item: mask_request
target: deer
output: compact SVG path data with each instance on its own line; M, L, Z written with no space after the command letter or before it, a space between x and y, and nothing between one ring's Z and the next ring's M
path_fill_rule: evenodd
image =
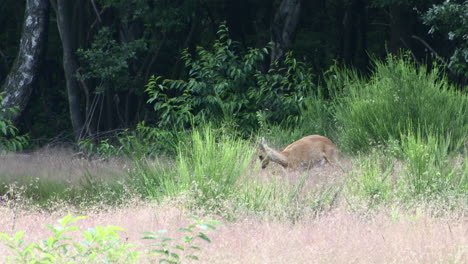
M295 170L301 168L310 169L319 163L321 166L327 163L333 166L338 162L338 154L339 152L335 144L327 137L319 135L308 135L292 143L280 152L270 147L266 144L265 138L262 138L259 147L259 158L261 161L262 169L265 169L268 165L270 161L277 163L285 168Z

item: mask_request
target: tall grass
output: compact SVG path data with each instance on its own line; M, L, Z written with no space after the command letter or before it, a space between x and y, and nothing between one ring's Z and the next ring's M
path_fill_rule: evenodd
M165 196L175 196L183 194L187 194L193 199L194 205L206 208L217 206L234 192L236 183L245 172L252 159L255 150L247 141L233 137L228 133L223 133L209 125L205 125L194 129L188 139L181 140L177 150L176 160L172 164L157 162L153 165L149 164L137 163L136 173L132 177L139 185L140 191L153 198L161 198Z
M453 162L454 158L449 152L450 142L450 138L442 138L434 134L430 134L423 137L419 128L415 134L410 132L407 136L402 137L401 148L403 158L406 164L406 169L403 174L403 180L401 183L405 185L402 189L406 190L412 196L433 196L431 195L446 196L455 193L462 194L468 192L468 186L467 171L460 167L460 165Z
M468 157L465 153L461 155L449 151L450 141L446 138L441 138L433 133L425 137L421 135L420 129L416 129L416 134L401 135L401 143L392 143L392 147L375 148L368 154L360 154L356 159L354 169L350 171L346 185L346 189L351 196L368 201L369 205L398 203L410 205L415 202L424 201L436 201L441 206L451 206L460 202L466 201L466 194L468 190L468 172L466 164Z
M168 197L182 199L186 206L193 209L202 209L206 211L219 213L228 218L235 218L237 214L257 214L265 217L284 218L295 220L307 210L321 210L334 202L338 189L315 190L311 193L304 194L305 184L310 174L306 172L295 176L300 181L295 180L291 182L281 175L274 175L274 177L262 178L258 165L252 162L257 160L253 157L257 146L248 141L233 136L227 130L213 128L210 124L193 129L189 138L179 145L176 159L171 162L153 162L139 161L130 179L137 186L137 190L144 197L153 198L160 201Z
M456 90L450 85L438 66L433 66L430 70L425 66L416 66L408 58L389 56L385 62L374 60L375 70L369 82L362 78L355 79L354 82L346 82L345 90L342 97L336 103L336 118L340 129L339 134L341 146L349 151L367 151L373 146L381 144L386 145L391 139L401 140L401 136L410 133L416 133L416 127L420 127L421 136L426 137L435 131L438 135L447 137L449 141L449 149L458 151L468 140L468 96ZM415 126L407 126L411 123Z
M245 171L252 159L254 151L248 143L240 139L232 138L230 135L224 134L217 136L214 131L210 126L206 126L193 131L190 142L185 146L180 146L179 154L177 160L178 182L178 187L184 190L195 189L198 193L197 198L203 205L210 201L222 200L229 196L232 192L235 184Z
M369 201L371 206L377 204L388 202L392 198L393 188L392 180L391 176L394 171L394 162L392 157L387 155L381 150L374 149L369 155L359 155L355 162L355 169L348 174L348 180L346 186L347 191L353 196L365 199Z

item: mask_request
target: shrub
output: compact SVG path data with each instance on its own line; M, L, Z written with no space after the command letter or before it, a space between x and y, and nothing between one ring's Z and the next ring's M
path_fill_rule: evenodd
M79 227L69 225L84 218L84 216L74 217L68 215L59 220L59 226L47 226L54 234L47 238L41 243L33 243L26 245L23 239L24 232L18 232L11 237L4 233L0 233L0 238L15 254L7 259L11 263L93 263L137 263L138 256L138 252L130 249L134 247L134 245L121 242L117 231L123 230L122 228L113 226L107 227L98 227L90 229L81 233L83 240L79 243L73 242L74 238L68 237L71 233L80 231Z
M159 117L158 125L163 128L185 128L194 123L199 124L205 120L218 124L222 122L232 124L242 133L247 134L258 128L257 114L260 110L269 122L281 122L287 119L297 117L307 92L314 88L312 71L305 64L294 59L291 53L287 54L283 65L273 63L266 74L262 68L265 56L269 53L268 48L258 49L249 49L245 52L240 51L239 44L228 37L228 30L225 25L221 25L218 32L218 38L214 43L211 50L198 47L194 56L186 50L182 52L182 58L188 70L188 80L180 80L164 79L160 76L154 76L150 78L146 90L150 97L148 102L152 104Z
M416 128L419 127L421 136L428 137L431 133L435 133L439 136L449 138L449 149L458 151L468 138L468 97L461 92L457 91L451 87L437 65L428 70L425 66L416 67L408 58L389 56L385 62L374 61L375 69L373 74L368 82L361 78L352 82L348 82L342 96L336 104L335 108L342 147L350 151L367 151L378 144L387 145L389 141L394 140L401 141L401 135L416 134Z
M105 159L118 156L130 157L137 160L143 157L152 157L164 155L175 156L177 148L177 142L185 136L188 133L182 130L178 131L174 129L170 130L165 130L158 128L147 126L144 121L138 124L135 130L124 130L112 136L102 139L97 142L91 138L89 138L82 140L78 143L80 149L86 157L92 157L96 156Z
M23 136L18 135L18 130L11 121L8 117L14 113L18 110L15 108L6 108L2 106L3 96L0 92L0 151L4 150L8 151L12 151L21 150L28 145L28 137L25 135L21 135Z
M54 233L40 243L25 244L23 237L25 232L21 231L11 236L0 232L0 241L10 248L14 254L6 258L9 263L72 263L142 263L142 261L158 261L158 263L173 263L178 264L185 260L199 260L194 251L202 248L195 243L195 239L201 239L209 243L212 242L203 231L210 230L216 230L216 225L222 225L216 220L202 220L195 216L188 216L196 222L178 230L187 234L180 241L161 235L168 230L161 230L157 233L151 232L144 232L144 239L160 241L151 245L152 250L140 252L135 245L123 242L117 232L125 229L115 226L102 227L98 226L82 232L80 228L71 224L87 217L83 216L74 217L68 215L58 221L58 226L46 226ZM81 240L71 237L72 233L77 233L81 236Z

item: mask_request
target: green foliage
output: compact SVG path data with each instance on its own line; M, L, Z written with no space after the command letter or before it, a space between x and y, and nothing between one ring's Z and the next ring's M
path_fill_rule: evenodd
M183 263L190 263L187 261L199 260L199 257L193 252L200 251L201 247L194 243L197 241L194 239L203 240L211 244L211 241L207 235L202 231L211 230L216 230L216 225L221 225L220 221L210 220L205 221L195 216L190 216L188 217L196 221L196 224L192 224L177 230L187 235L182 236L181 241L169 237L163 236L168 231L165 229L159 230L157 233L153 232L145 232L143 239L155 240L160 242L151 245L153 249L150 252L151 255L160 256L159 263L172 263L176 264ZM201 231L195 232L197 230L201 230Z
M402 137L401 148L402 156L406 164L406 169L403 176L403 180L400 184L400 188L408 195L412 197L417 196L421 196L428 197L436 195L446 195L452 192L459 193L466 193L468 190L468 180L466 177L466 171L460 170L459 166L451 162L452 159L449 151L450 139L441 137L436 134L430 134L426 136L422 136L420 128L415 134L411 133Z
M291 121L297 121L303 109L307 107L306 102L307 98L314 95L312 92L315 87L315 77L310 67L304 63L294 58L292 52L287 52L281 66L277 61L272 64L266 75L258 71L256 75L256 81L259 88L255 93L257 104L264 106L263 113L267 114L266 119L274 123L279 123ZM319 97L313 98L318 99Z
M338 100L335 107L337 121L339 128L340 147L349 151L368 150L377 145L386 145L394 139L401 141L401 135L416 134L416 128L420 128L421 136L426 137L434 132L438 135L449 138L449 149L458 150L467 142L468 120L468 97L464 94L453 89L440 71L439 67L435 66L430 70L423 66L417 67L406 57L396 58L390 55L385 63L374 60L375 70L369 81L360 78L348 83L342 96Z
M349 173L346 188L351 195L367 201L373 206L381 203L387 204L393 202L408 204L415 201L443 200L448 201L456 197L463 197L468 190L467 169L465 164L467 157L465 153L460 159L449 151L450 140L435 134L422 136L421 129L416 129L417 134L402 135L401 143L394 141L387 147L377 149L373 148L371 153L366 155L359 155L355 162L355 168ZM398 163L400 167L396 169Z
M186 263L181 260L199 260L198 256L189 252L202 249L194 241L198 238L210 243L209 237L202 231L211 230L216 230L216 225L222 225L217 220L202 220L195 216L188 216L197 223L178 229L186 235L181 238L182 242L160 235L166 231L161 229L157 234L153 232L144 232L144 239L162 241L150 246L157 249L137 251L136 245L127 243L121 240L118 231L124 231L122 227L112 226L105 227L99 226L82 231L79 227L71 224L87 217L83 216L73 217L69 214L58 221L58 226L46 225L54 233L40 243L33 243L27 244L23 237L25 232L21 231L12 236L0 232L0 240L14 253L7 258L7 263L33 263L42 264L65 263L141 263L141 261L159 261L159 263ZM80 234L80 240L72 236L74 234Z
M8 117L13 114L17 112L17 108L6 108L1 105L1 102L3 102L3 96L0 92L0 151L14 151L21 150L28 145L28 137L25 135L18 135L18 130L11 121Z
M40 243L25 244L25 240L23 238L24 232L19 232L11 237L4 233L0 233L0 238L15 254L7 258L8 263L42 263L40 264L54 263L137 263L138 257L138 252L133 250L134 245L121 242L117 231L122 231L122 228L113 226L92 228L82 233L79 227L71 224L84 218L84 216L74 217L68 215L59 220L59 226L54 226L48 225L47 227L53 232L52 236L45 239ZM81 233L83 240L79 242L73 242L74 240L70 235L76 232Z
M235 192L235 187L239 179L245 172L252 159L255 149L247 142L230 134L223 129L214 129L212 125L205 125L194 129L186 139L180 139L175 162L156 161L152 162L141 160L135 162L136 167L130 172L129 183L145 197L160 199L165 196L174 197L183 194L187 194L192 198L189 206L200 207L210 210L217 210L226 199Z
M449 62L448 67L458 74L468 78L468 44L467 40L468 28L468 1L464 0L460 1L444 1L443 3L435 5L424 14L422 16L423 23L430 26L429 34L433 34L436 32L444 33L449 40L455 43L455 48Z
M307 92L313 88L313 76L310 69L303 63L293 58L291 53L287 54L284 65L273 64L267 73L263 73L260 69L264 59L268 52L268 48L258 49L250 49L242 55L238 44L228 37L228 30L225 25L221 25L218 31L218 38L214 43L211 51L198 46L196 56L192 56L186 49L182 54L182 58L188 70L188 80L180 80L164 79L160 76L154 76L150 78L146 90L150 97L148 102L152 103L159 118L159 126L165 128L170 127L181 128L186 127L193 123L198 124L203 120L217 123L226 122L238 126L242 132L250 132L254 129L258 128L257 113L261 111L266 114L268 120L274 122L281 122L287 119L297 117Z
M241 139L235 138L228 134L220 133L213 129L209 124L193 131L190 140L185 145L180 145L176 162L176 169L177 175L172 184L179 192L191 190L194 196L195 201L195 206L200 206L209 209L217 209L225 199L234 193L234 187L238 180L246 170L252 159L254 151L249 144ZM174 190L166 190L170 193Z
M96 37L90 48L86 50L82 49L77 49L77 54L83 66L83 72L77 77L82 80L93 79L98 80L98 85L95 92L100 93L104 92L106 88L112 87L117 91L124 91L129 89L129 85L130 77L128 73L129 61L136 58L137 53L146 50L145 43L143 40L136 40L125 43L118 43L112 36L112 31L106 27L102 27Z
M346 184L347 190L353 195L366 200L369 201L370 205L388 202L392 198L391 194L394 189L391 180L391 175L394 170L393 157L387 153L374 149L369 155L359 155L355 161L355 167L348 175L348 180Z
M127 157L135 159L139 159L143 157L152 157L164 155L174 156L176 152L178 142L186 133L185 131L167 130L146 126L144 121L138 124L135 130L125 130L118 133L113 137L105 138L96 143L90 138L84 139L78 143L79 148L85 156L90 158L95 156L103 159L107 159L113 157Z

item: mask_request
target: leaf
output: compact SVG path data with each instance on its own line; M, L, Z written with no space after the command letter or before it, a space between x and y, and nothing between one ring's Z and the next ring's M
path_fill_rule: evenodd
M207 220L207 222L212 224L219 225L223 225L223 223L219 221L215 220Z
M12 238L8 235L4 233L1 233L0 231L0 238L6 241L12 240Z
M186 257L190 259L196 260L200 260L199 259L197 256L193 255L187 255Z
M179 228L178 231L193 232L191 228Z
M162 236L160 236L159 239L161 239L162 242L173 241L174 239L168 237Z
M168 232L168 230L166 229L162 229L157 231L159 234Z
M146 235L148 236L143 236L142 239L149 239L153 240L157 239L157 237L153 235Z
M179 245L174 245L176 246L172 246L173 248L178 249L184 251L185 249L185 248Z
M187 217L195 220L198 221L201 219L194 215L188 215Z
M24 231L20 231L18 232L13 236L13 240L18 244L22 238L25 232Z
M200 232L198 236L200 238L208 242L209 243L211 243L211 241L208 237L208 235L207 237L204 233Z

